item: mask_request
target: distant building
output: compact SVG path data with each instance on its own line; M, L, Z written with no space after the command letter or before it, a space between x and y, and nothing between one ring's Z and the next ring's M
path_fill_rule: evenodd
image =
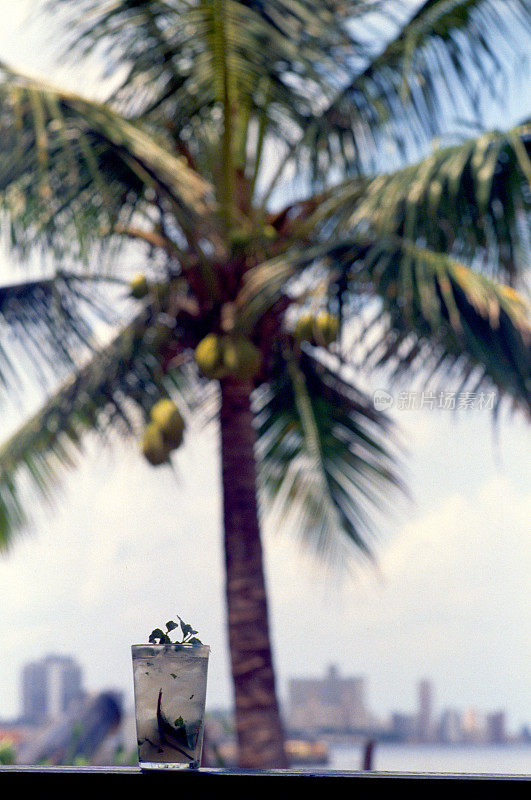
M336 732L357 730L366 728L371 721L367 708L365 679L361 677L341 677L336 666L330 666L324 678L298 678L289 680L289 709L288 724L291 729L309 733L321 730L328 730Z
M81 669L74 659L68 656L50 655L40 661L27 664L23 669L22 676L22 717L24 722L32 724L39 724L57 719L67 710L71 702L82 695L82 673Z
M418 684L418 705L416 738L421 742L425 742L430 741L433 737L433 687L431 681L423 679Z
M526 743L531 742L531 731L528 725L524 724L520 729L518 737L520 741Z
M398 712L394 712L391 716L391 732L392 736L400 741L413 741L416 737L417 720L415 715Z
M479 743L487 741L487 724L485 715L472 708L465 710L463 717L463 739L468 743Z
M506 723L505 713L501 711L488 714L486 719L487 741L494 744L499 744L507 742Z
M438 737L439 741L450 744L455 744L463 741L463 725L462 714L458 711L454 709L446 709L441 715L439 724Z

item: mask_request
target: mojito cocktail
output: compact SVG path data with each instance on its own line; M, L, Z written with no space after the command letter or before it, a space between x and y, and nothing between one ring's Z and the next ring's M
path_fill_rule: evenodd
M180 644L132 645L132 652L139 764L144 768L197 768L200 762L203 738L209 647L204 645Z

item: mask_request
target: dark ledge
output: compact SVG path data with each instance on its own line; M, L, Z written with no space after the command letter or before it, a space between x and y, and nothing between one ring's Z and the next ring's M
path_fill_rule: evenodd
M420 786L426 783L437 783L449 788L449 784L456 783L469 785L501 782L525 782L531 780L531 775L466 774L432 773L378 772L301 769L277 770L247 770L235 768L229 769L204 768L197 770L178 770L162 769L150 771L144 771L134 766L58 766L0 765L0 773L22 774L107 775L137 775L162 776L172 776L169 780L192 781L207 778L237 778L240 784L242 779L273 778L296 779L300 782L315 781L328 781L335 784L339 781L348 781L351 785L371 782L371 788L374 782L387 785L406 782Z

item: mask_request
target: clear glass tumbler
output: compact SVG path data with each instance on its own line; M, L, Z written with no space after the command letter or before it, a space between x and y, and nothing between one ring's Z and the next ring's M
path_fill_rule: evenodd
M200 765L204 728L204 720L208 663L210 648L205 645L179 644L132 645L132 654L139 764L143 769L169 769L196 768Z

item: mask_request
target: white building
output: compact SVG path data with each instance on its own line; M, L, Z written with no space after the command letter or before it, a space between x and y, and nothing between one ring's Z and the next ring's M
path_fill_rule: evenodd
M330 666L325 678L298 678L289 680L289 710L288 723L291 728L309 733L324 729L335 731L357 730L367 727L372 721L367 710L365 679L361 677L341 677L336 666Z
M23 668L22 677L22 715L24 723L39 724L56 720L65 712L72 701L82 696L82 673L81 669L74 659L68 656L50 655L39 661L28 664Z

